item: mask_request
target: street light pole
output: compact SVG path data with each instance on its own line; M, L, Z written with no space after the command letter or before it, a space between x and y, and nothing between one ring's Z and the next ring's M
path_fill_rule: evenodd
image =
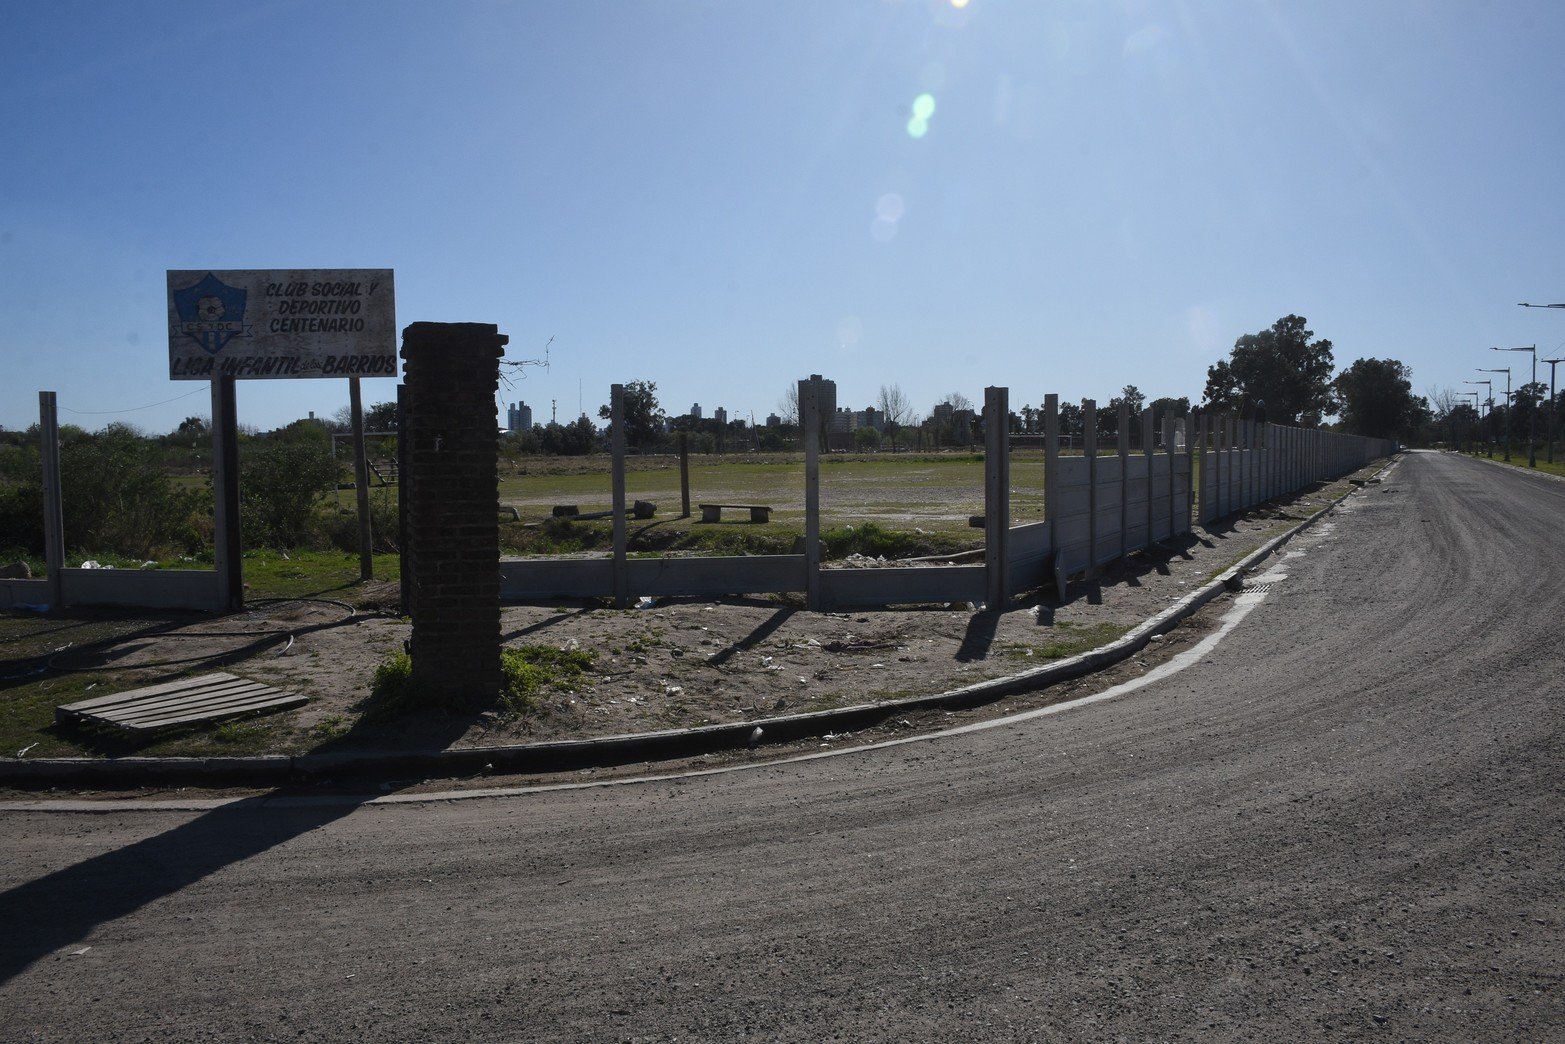
M1492 399L1493 395L1492 380L1487 379L1479 380L1464 380L1464 383L1485 385L1488 389L1488 395L1489 415L1492 416ZM1483 424L1483 429L1486 439L1489 460L1493 458L1492 436L1490 432L1491 425ZM1480 423L1485 418L1481 414Z
M1529 468L1536 468L1536 429L1537 407L1535 402L1529 412ZM1505 348L1495 347L1490 350L1515 352L1526 351L1532 354L1532 369L1531 386L1537 388L1537 376L1536 369L1537 363L1536 344L1528 346Z
M1507 413L1505 419L1505 437L1504 460L1510 463L1511 429L1512 406L1511 391L1511 368L1476 368L1480 372L1486 372L1505 373L1507 381L1506 396Z
M1481 425L1481 393L1474 391L1461 393L1464 397L1471 394L1475 400L1473 406L1475 419L1479 420ZM1470 433L1468 439L1469 448L1476 456L1477 450L1474 440L1473 434ZM1475 430L1480 426L1475 424L1474 428Z
M1555 397L1555 365L1565 360L1564 358L1542 360L1550 365L1549 408L1547 462L1551 464L1554 463L1554 447L1556 424L1557 403Z
M1557 407L1554 400L1555 393L1554 370L1555 364L1565 359L1543 360L1551 365L1550 378L1550 387L1549 440L1547 461L1552 464L1554 460L1554 445ZM1536 304L1521 302L1518 306L1530 308L1565 309L1565 303Z

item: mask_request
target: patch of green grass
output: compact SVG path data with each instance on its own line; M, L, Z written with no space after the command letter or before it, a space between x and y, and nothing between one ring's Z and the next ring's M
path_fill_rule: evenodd
M1556 460L1552 463L1548 463L1546 450L1540 449L1537 456L1536 468L1528 468L1527 447L1523 446L1518 450L1513 450L1511 461L1506 462L1498 451L1494 458L1495 462L1504 464L1524 470L1535 470L1542 473L1565 477L1565 455L1556 450Z
M252 721L231 720L217 724L213 730L213 737L217 742L227 745L238 745L253 746L268 736L270 731L266 726Z
M1041 636L1041 641L1033 645L1014 643L1004 650L1005 655L1016 655L1015 649L1033 649L1030 658L1024 651L1020 653L1021 658L1033 659L1041 662L1065 658L1087 652L1109 643L1124 635L1130 629L1124 625L1105 623L1079 625L1068 622L1060 622L1052 629L1054 633Z
M248 598L327 597L351 601L353 592L360 584L358 555L334 551L291 551L286 553L258 548L244 553L243 566ZM376 580L395 582L400 578L400 557L394 553L373 555L373 569Z
M311 737L318 741L329 740L343 733L347 728L347 720L345 716L340 714L331 714L314 724L310 730Z
M596 655L588 651L563 649L541 645L524 645L500 650L502 684L496 698L498 708L509 715L520 716L537 709L539 694L547 688L563 687L590 671ZM364 709L364 720L371 723L389 720L425 710L455 710L460 708L443 707L420 691L414 680L411 655L398 651L376 668L371 683L371 696Z
M501 656L503 687L500 699L502 708L513 714L520 715L536 708L538 694L545 688L563 687L591 670L595 657L591 651L571 650L541 645L525 645L515 648L502 649Z
M865 522L858 525L848 525L822 531L822 556L827 559L840 559L856 553L870 558L883 557L891 559L954 553L972 545L972 540L963 541L954 539L944 534L920 533L886 529L874 522Z

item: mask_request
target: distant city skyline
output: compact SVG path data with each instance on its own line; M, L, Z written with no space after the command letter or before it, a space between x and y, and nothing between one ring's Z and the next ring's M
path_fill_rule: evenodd
M723 405L734 418L776 413L790 383L818 371L839 382L843 405L861 409L894 381L921 415L953 390L978 403L987 384L1008 386L1013 404L1108 399L1133 383L1149 398L1202 395L1206 370L1240 338L1294 312L1334 345L1338 370L1361 357L1396 358L1412 368L1416 392L1455 387L1493 360L1489 347L1537 343L1549 358L1565 350L1565 312L1515 307L1517 301L1565 302L1558 172L1565 167L1565 131L1557 119L1565 7L1539 0L1493 5L1183 0L1026 4L993 0L798 0L788 5L660 0L571 5L381 2L114 5L10 4L0 50L0 367L0 425L33 424L39 389L58 391L63 423L128 422L159 433L210 410L204 385L168 380L166 270L384 268L395 270L398 328L416 321L492 322L511 339L497 405L526 399L539 419L595 417L613 382L655 381L662 403ZM343 380L241 381L239 420L264 429L347 403ZM393 400L393 380L366 379L366 404Z

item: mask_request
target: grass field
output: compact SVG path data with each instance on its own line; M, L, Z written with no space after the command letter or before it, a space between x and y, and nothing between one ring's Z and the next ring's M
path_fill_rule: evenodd
M1511 461L1507 462L1503 460L1503 454L1497 451L1493 459L1497 463L1507 463L1511 466L1526 470L1532 470L1565 478L1565 453L1556 452L1556 459L1552 464L1547 461L1546 451L1540 450L1537 455L1535 469L1528 468L1527 452L1524 446L1518 451L1513 450Z
M804 464L800 455L693 457L689 466L692 519L680 519L681 491L677 456L634 457L626 476L626 499L653 501L658 509L653 526L633 522L631 531L646 530L653 547L692 546L724 550L752 543L756 550L776 550L804 532ZM872 523L883 530L907 533L938 550L977 545L982 533L968 525L969 518L984 512L984 462L978 454L825 455L821 460L822 530ZM584 513L607 510L612 500L608 457L582 459L569 471L522 462L501 466L500 503L517 510L524 525L548 518L554 505L574 504ZM1012 524L1043 519L1043 458L1040 452L1012 454ZM765 505L773 509L770 523L754 526L742 514L714 525L697 522L701 503ZM530 545L516 533L512 545L520 551ZM570 523L585 532L590 523Z

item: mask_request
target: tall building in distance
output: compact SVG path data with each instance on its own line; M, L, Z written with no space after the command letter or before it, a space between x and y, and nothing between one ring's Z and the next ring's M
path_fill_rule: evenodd
M728 420L726 408L719 406L714 412L713 418L720 427L726 427Z
M521 400L507 407L507 421L506 428L510 431L529 431L533 426L533 409Z
M703 411L698 401L692 405L689 415L692 419L699 420L703 418Z
M823 379L820 374L811 374L810 380L820 382L819 409L824 426L829 427L832 417L836 414L837 404L836 386L834 381Z

